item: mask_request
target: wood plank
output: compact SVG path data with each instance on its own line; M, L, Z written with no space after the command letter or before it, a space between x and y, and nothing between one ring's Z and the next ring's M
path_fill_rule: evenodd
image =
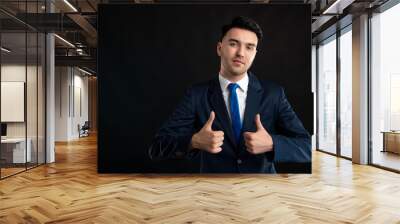
M318 152L313 152L313 174L273 175L195 175L181 174L177 175L137 174L97 174L96 163L97 159L96 136L91 136L80 140L56 144L56 163L42 166L0 181L0 223L400 223L400 175L369 166L353 164L349 161Z

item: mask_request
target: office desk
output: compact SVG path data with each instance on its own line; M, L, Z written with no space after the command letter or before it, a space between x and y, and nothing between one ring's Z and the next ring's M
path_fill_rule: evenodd
M25 138L8 138L4 139L1 139L1 156L6 162L7 163L20 163L31 162L31 148L32 142L30 138L27 139L27 148L25 151Z
M383 152L390 152L400 154L400 131L385 131L380 133L383 133Z

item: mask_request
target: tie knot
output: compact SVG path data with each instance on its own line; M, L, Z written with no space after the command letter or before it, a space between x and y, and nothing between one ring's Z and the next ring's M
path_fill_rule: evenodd
M231 83L228 85L228 89L231 91L229 92L236 91L236 89L240 86L236 83Z

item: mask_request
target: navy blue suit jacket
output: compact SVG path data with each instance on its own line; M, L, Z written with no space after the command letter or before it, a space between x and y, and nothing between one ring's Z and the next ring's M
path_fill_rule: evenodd
M243 122L242 132L256 132L255 118L256 114L260 114L262 124L271 136L273 140L273 151L256 155L250 154L246 149L242 134L240 142L236 143L227 109L223 97L218 77L205 83L195 85L187 91L183 99L170 117L159 130L149 150L149 154L152 159L169 159L183 157L191 159L200 155L200 172L207 173L275 173L274 162L288 162L311 163L311 139L309 134L305 129L287 100L282 87L271 82L259 80L249 72L249 83ZM225 136L221 153L212 154L202 150L188 150L192 136L202 128L209 118L211 111L214 111L216 116L211 129L223 131Z

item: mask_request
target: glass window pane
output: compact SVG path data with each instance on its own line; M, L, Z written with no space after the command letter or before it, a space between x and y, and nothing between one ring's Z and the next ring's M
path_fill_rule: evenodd
M341 145L340 149L341 151L341 155L347 157L352 158L352 35L351 30L341 35L340 40L340 104L341 138Z
M336 153L336 41L334 37L333 40L329 42L319 46L318 51L318 148L327 152Z
M38 84L38 137L38 164L42 164L45 163L45 62L46 58L45 49L45 36L43 33L39 33L38 38L39 38L38 43L38 76L37 80Z
M33 167L37 165L37 148L37 134L38 130L37 121L37 109L38 111L37 104L38 104L37 99L37 93L38 69L37 65L38 61L38 48L37 50L38 42L38 37L36 32L27 32L27 49L28 47L27 56L27 80L26 84L27 88L27 97L26 101L27 105L26 109L27 111L27 142L29 145L31 153L27 164L28 168Z
M400 65L399 61L400 55L400 29L397 22L400 21L400 4L399 4L379 14L375 14L371 19L372 33L371 42L372 40L372 52L371 95L371 113L372 153L372 163L387 167L394 169L400 170L400 113L399 109L400 89Z
M0 25L0 35L1 55L0 61L1 69L1 104L0 108L2 116L1 120L2 126L1 131L2 139L0 147L1 152L0 163L0 179L35 166L45 162L45 68L44 68L46 56L45 49L45 35L34 28L38 18L32 14L45 12L45 0L36 1L0 1L0 7L20 16L28 12L26 19L33 26L27 26L22 22L0 12L0 17L3 22Z
M1 46L3 50L1 50L1 107L0 105L2 129L3 129L1 143L1 172L2 178L25 170L27 158L29 162L31 152L29 146L26 142L26 130L25 107L26 75L26 32L21 32L9 33L1 32Z

